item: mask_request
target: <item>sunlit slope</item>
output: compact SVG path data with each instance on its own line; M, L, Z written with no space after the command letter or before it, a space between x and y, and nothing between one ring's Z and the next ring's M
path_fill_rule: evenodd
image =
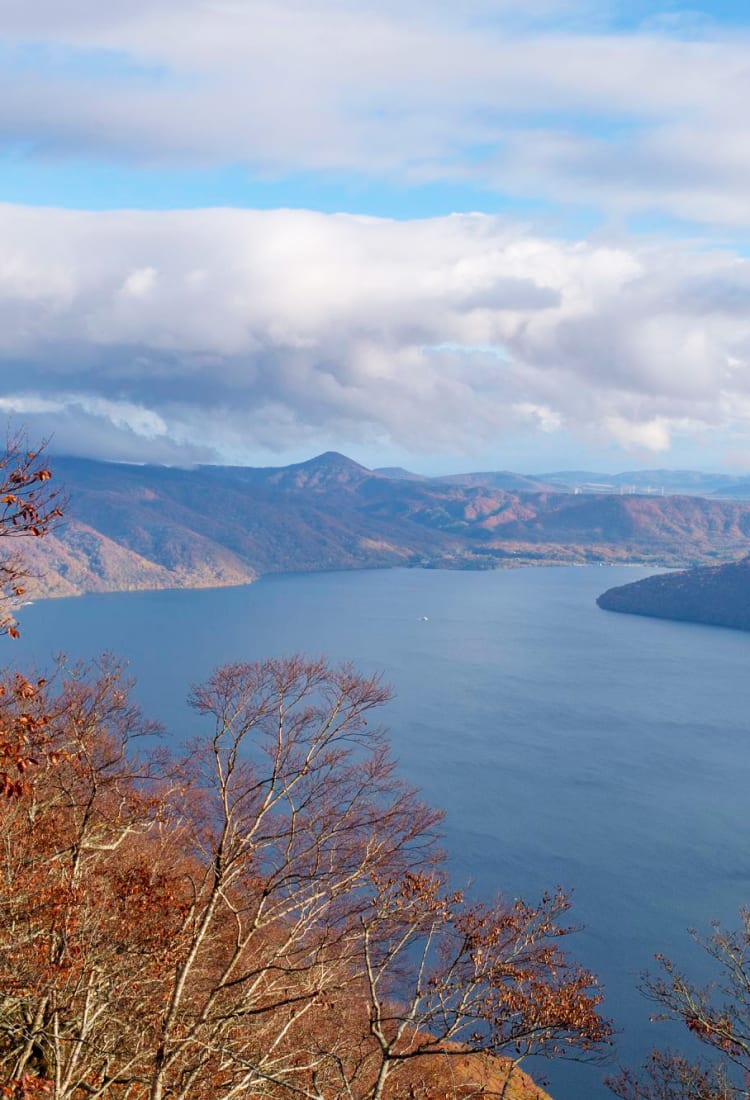
M65 520L56 533L35 550L35 566L45 575L38 591L59 594L98 590L239 584L268 573L410 565L462 568L490 568L506 564L636 562L682 566L740 558L750 550L750 502L686 496L628 495L514 490L448 479L398 479L375 473L341 455L329 453L304 463L278 468L202 467L188 469L103 463L64 457L53 461L55 476L68 490Z

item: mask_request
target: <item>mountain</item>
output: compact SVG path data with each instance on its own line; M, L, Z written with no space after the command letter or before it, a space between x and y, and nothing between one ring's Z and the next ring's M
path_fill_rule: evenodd
M606 591L596 602L602 609L647 616L715 625L750 631L750 555L740 561L719 566L698 568L682 572L657 575Z
M713 496L735 499L746 499L750 498L750 479L746 478L733 478L731 484L727 486L722 486L714 490Z
M394 480L408 480L421 481L430 480L427 476L410 471L402 467L397 466L395 467L380 467L376 468L371 472Z
M559 487L550 482L537 478L508 471L498 471L496 472L483 472L449 475L444 475L436 479L442 483L470 487L480 487L513 491L532 492L559 491Z
M587 486L607 487L614 492L642 493L648 495L679 495L720 496L731 499L743 499L750 495L750 481L745 478L687 470L651 469L610 474L588 471L565 471L538 475L539 479L551 483L554 487L572 490L585 490Z
M446 485L493 488L530 492L553 491L559 490L561 486L535 477L506 471L471 472L430 477L412 472L401 467L380 467L371 472L394 480L429 481Z
M191 469L108 463L61 457L52 461L55 482L64 484L69 498L63 523L54 534L29 546L30 563L40 575L37 594L71 595L83 591L242 584L267 573L412 565L459 568L493 568L499 565L605 562L637 562L681 567L739 558L750 551L750 502L679 496L569 492L545 488L530 492L522 475L494 474L506 486L489 484L491 474L415 480L378 473L334 452L289 466L253 468L204 466ZM506 487L510 477L518 478L524 488Z
M582 470L558 471L535 475L521 474L510 471L491 471L444 475L431 478L397 467L387 467L372 471L393 479L428 480L450 484L503 489L524 492L586 492L652 495L688 495L737 499L750 499L750 478L688 470L656 469L629 471L614 474Z
M245 468L239 467L202 467L202 472L209 476L215 473L223 480L232 480L245 485L265 486L280 489L313 490L317 492L325 492L333 488L356 487L372 475L372 471L343 455L337 452L326 452L312 459L284 467Z

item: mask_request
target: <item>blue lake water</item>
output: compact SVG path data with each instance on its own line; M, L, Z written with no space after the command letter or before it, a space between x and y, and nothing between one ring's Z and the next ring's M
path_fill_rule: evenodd
M608 1013L622 1029L617 1060L632 1061L674 1034L648 1021L650 1007L635 990L638 977L659 949L701 974L702 957L686 935L687 927L707 928L710 917L734 924L739 906L750 901L750 839L746 822L750 781L750 634L601 612L593 601L605 588L647 575L647 570L591 567L472 572L402 570L279 576L239 589L121 594L42 602L23 610L21 641L4 643L6 656L25 667L63 649L70 656L91 656L105 649L128 660L143 708L180 738L194 733L195 721L183 702L188 686L225 661L302 652L352 660L363 671L381 670L397 694L385 715L403 775L420 786L429 802L447 810L446 835L455 880L482 895L522 895L531 900L558 884L574 890L573 921L586 927L569 942L576 958L602 976ZM547 1081L556 1100L609 1097L598 1067L536 1062L526 1068Z

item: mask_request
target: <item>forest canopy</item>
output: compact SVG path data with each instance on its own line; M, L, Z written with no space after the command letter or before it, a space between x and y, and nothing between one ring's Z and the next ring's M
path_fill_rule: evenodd
M0 1062L8 1096L161 1098L306 1097L327 1100L436 1095L424 1065L470 1051L561 1054L594 1052L610 1038L593 977L568 960L561 948L567 899L556 893L531 906L521 901L474 905L448 886L437 838L440 817L398 778L376 714L389 695L378 680L321 661L293 658L222 667L192 693L191 704L209 728L181 757L153 746L154 728L144 721L116 664L61 669L52 683L7 676L0 686L0 725L6 759L24 762L2 805L0 936Z

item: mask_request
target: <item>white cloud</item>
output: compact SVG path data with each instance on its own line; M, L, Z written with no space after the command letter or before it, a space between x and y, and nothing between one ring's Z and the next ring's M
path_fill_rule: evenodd
M126 278L123 285L122 292L126 297L139 298L145 297L153 288L155 284L157 276L156 269L148 265L147 267L139 268L131 272Z
M0 88L0 141L53 158L72 153L149 164L244 164L255 172L335 171L414 182L443 179L619 212L658 210L697 221L747 225L750 211L747 177L750 170L750 34L738 28L731 35L704 20L686 38L683 24L661 23L625 34L614 33L599 16L612 4L542 0L522 5L486 0L465 4L363 0L212 0L141 0L117 5L84 0L63 4L38 1L30 5L0 4L0 45L6 46Z
M629 421L619 416L610 416L605 419L605 429L622 447L628 450L641 450L655 454L667 452L670 447L671 440L669 420L663 417L656 417L650 420L642 422Z
M154 410L126 401L115 401L89 394L72 394L60 393L51 399L32 393L16 393L0 397L0 410L10 415L25 418L49 415L55 418L73 411L82 413L89 417L107 422L116 429L123 429L146 440L168 435L168 428L164 420Z
M488 451L499 436L558 431L639 451L663 452L684 433L731 430L735 450L750 433L750 266L725 252L625 242L569 242L547 238L505 220L474 215L404 222L290 211L206 211L159 213L79 213L0 206L0 406L43 434L54 433L58 449L86 450L118 457L222 457L238 460L261 451L384 443L415 453Z
M549 433L558 431L562 425L562 420L560 414L547 406L535 404L531 402L521 402L514 406L514 411L520 419L529 421L542 432Z

